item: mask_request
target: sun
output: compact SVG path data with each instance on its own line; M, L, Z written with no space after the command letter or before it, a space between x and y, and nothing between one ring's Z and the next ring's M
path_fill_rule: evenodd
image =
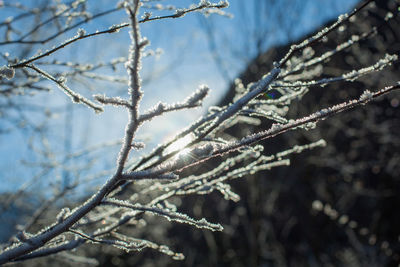
M183 155L187 154L190 150L189 148L185 148L185 146L189 144L193 139L193 138L192 134L189 134L181 138L174 142L166 148L165 152L168 154L172 152L179 151L178 155Z

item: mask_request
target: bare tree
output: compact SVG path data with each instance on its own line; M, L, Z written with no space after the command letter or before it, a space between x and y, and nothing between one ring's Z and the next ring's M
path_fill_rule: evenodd
M223 227L217 222L210 222L204 218L196 219L178 211L177 199L190 194L204 195L215 191L221 193L226 200L239 201L239 196L230 189L229 181L261 171L290 164L289 155L325 145L324 140L290 148L277 154L270 154L258 143L291 130L306 130L315 128L318 122L334 115L365 104L381 96L400 88L399 83L375 90L367 89L358 97L292 120L285 119L290 103L302 97L311 86L322 86L342 81L354 81L365 75L382 70L399 59L397 55L387 55L372 65L339 74L335 77L319 78L319 70L329 58L334 57L342 50L356 44L362 36L351 36L347 42L338 45L334 50L318 55L314 54L312 47L321 41L374 1L368 0L350 13L341 15L333 24L298 44L293 45L284 57L273 64L273 68L258 81L244 88L240 80L236 80L236 94L232 103L221 107L211 107L207 113L166 142L139 158L133 156L135 150L143 149L145 144L137 140L138 129L153 119L173 111L185 110L201 106L209 91L207 85L202 85L183 101L171 104L159 102L147 111L141 112L139 108L143 97L140 72L142 59L145 55L149 40L141 36L140 24L161 20L180 18L191 12L212 13L223 13L222 9L228 7L228 2L224 1L213 3L204 0L187 8L178 8L144 0L123 1L113 8L93 14L88 13L86 1L77 0L66 4L43 5L40 9L13 3L1 3L5 7L17 8L24 11L19 15L5 20L1 25L5 30L5 38L0 46L32 44L41 47L70 31L107 14L124 9L130 21L113 25L106 29L88 33L80 28L74 37L29 58L3 52L5 63L1 70L0 96L11 103L19 92L47 91L54 84L75 103L85 106L96 113L104 112L104 106L113 106L127 111L128 117L122 142L110 142L108 146L121 145L115 165L110 172L97 174L88 172L91 156L82 164L74 166L79 160L73 161L72 170L67 169L69 159L96 151L96 147L63 155L59 161L48 147L45 135L40 141L42 147L39 151L48 161L40 167L44 173L57 166L63 170L64 182L50 198L37 208L32 217L9 242L3 245L0 257L0 264L58 254L71 260L91 262L68 252L86 243L114 246L128 252L151 248L178 260L183 259L183 255L144 237L134 236L129 231L132 227L144 232L155 229L141 230L140 225L158 223L157 216L211 231L222 231ZM48 62L47 58L85 39L97 38L110 33L113 37L122 28L130 28L131 42L128 59L116 59L106 63L93 65L56 60ZM127 85L127 93L99 92L92 97L85 96L72 88L66 78L78 79L81 75L95 84L99 79ZM64 208L50 207L56 200L69 195L86 181L101 175L108 175L107 181L81 202L71 201ZM269 129L240 136L231 136L228 128L238 123L257 124L264 120L271 124ZM124 78L93 71L104 67L119 68L124 62L128 75ZM33 29L23 34L18 29L18 20L28 16L38 19ZM56 31L49 36L41 39L41 34L50 23ZM81 179L72 179L68 176L86 176ZM69 153L70 145L67 140L64 145ZM70 71L59 72L57 68L66 68ZM47 212L46 221L38 220ZM44 133L43 127L36 127L39 133ZM42 20L37 14L50 16ZM160 11L160 15L154 15L151 10Z

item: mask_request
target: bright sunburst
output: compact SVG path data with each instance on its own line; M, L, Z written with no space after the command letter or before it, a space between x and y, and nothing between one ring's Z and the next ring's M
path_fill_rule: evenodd
M188 135L187 135L174 142L169 146L167 148L165 151L167 153L176 152L174 151L179 151L178 155L183 155L187 154L190 150L191 149L185 148L183 148L193 140L193 136L190 134Z

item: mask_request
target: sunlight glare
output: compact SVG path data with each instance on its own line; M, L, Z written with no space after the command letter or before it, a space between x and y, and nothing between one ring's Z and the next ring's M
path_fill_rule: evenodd
M167 154L172 152L179 151L178 155L183 155L187 154L190 150L191 149L185 148L183 148L193 140L193 136L190 134L188 135L187 135L182 138L181 138L173 143L169 146L167 148L165 151Z

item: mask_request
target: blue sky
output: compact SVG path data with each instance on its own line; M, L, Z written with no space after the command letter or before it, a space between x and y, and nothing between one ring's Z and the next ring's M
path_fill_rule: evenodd
M274 9L278 7L260 5L260 1L231 0L229 8L224 11L233 14L233 18L212 15L205 21L201 14L188 14L184 18L150 22L142 25L142 35L147 37L152 44L147 48L155 50L160 48L164 51L160 56L143 59L142 77L148 81L143 85L144 97L140 109L145 110L159 101L170 103L182 100L201 84L207 84L212 90L204 108L170 114L144 125L137 137L147 144L147 151L197 118L211 105L217 102L228 87L228 80L221 73L214 61L209 46L209 36L205 30L207 25L211 27L218 55L222 59L229 78L233 78L245 68L247 63L261 50L265 50L272 45L287 42L319 27L327 20L337 17L341 13L350 11L356 0L314 0L302 1L300 6L296 6L294 1L280 1L289 3L281 13ZM42 93L32 97L18 97L21 103L33 103L53 109L67 110L69 117L65 118L65 112L61 112L48 122L49 144L57 157L63 150L63 140L66 134L70 135L73 151L112 140L117 140L122 137L127 117L124 110L113 107L107 107L102 115L96 115L90 110L70 103L69 99L52 84L53 93ZM27 139L37 135L22 127L0 136L0 156L1 182L0 191L14 190L36 173L41 168L32 168L21 165L21 161L38 162L42 159L30 151L27 146ZM128 29L123 29L118 34L101 36L72 45L50 57L61 60L76 61L83 63L106 62L116 57L127 56L129 43ZM126 90L125 86L118 86L108 83L93 83L93 92L81 84L70 84L71 88L75 89L88 97L95 93L115 95ZM82 26L88 32L106 29L111 25L127 21L124 10ZM101 164L85 173L101 168L111 168L117 154L117 148L106 154L100 153L96 156ZM100 11L114 1L100 1L88 0L89 6ZM186 7L194 2L189 0L161 1L179 7ZM0 9L0 18L14 15L12 10ZM12 54L18 47L0 47L0 53L8 52ZM266 37L258 49L254 41L262 35ZM39 125L45 118L38 116L32 119ZM47 48L62 42L62 37L49 44ZM126 71L122 67L116 74L122 76L126 75ZM64 39L74 36L76 31L68 32ZM62 170L53 171L54 179L59 176ZM74 124L68 124L68 118L73 120ZM264 8L269 15L259 11ZM0 119L4 128L6 122ZM71 128L65 132L66 125Z

